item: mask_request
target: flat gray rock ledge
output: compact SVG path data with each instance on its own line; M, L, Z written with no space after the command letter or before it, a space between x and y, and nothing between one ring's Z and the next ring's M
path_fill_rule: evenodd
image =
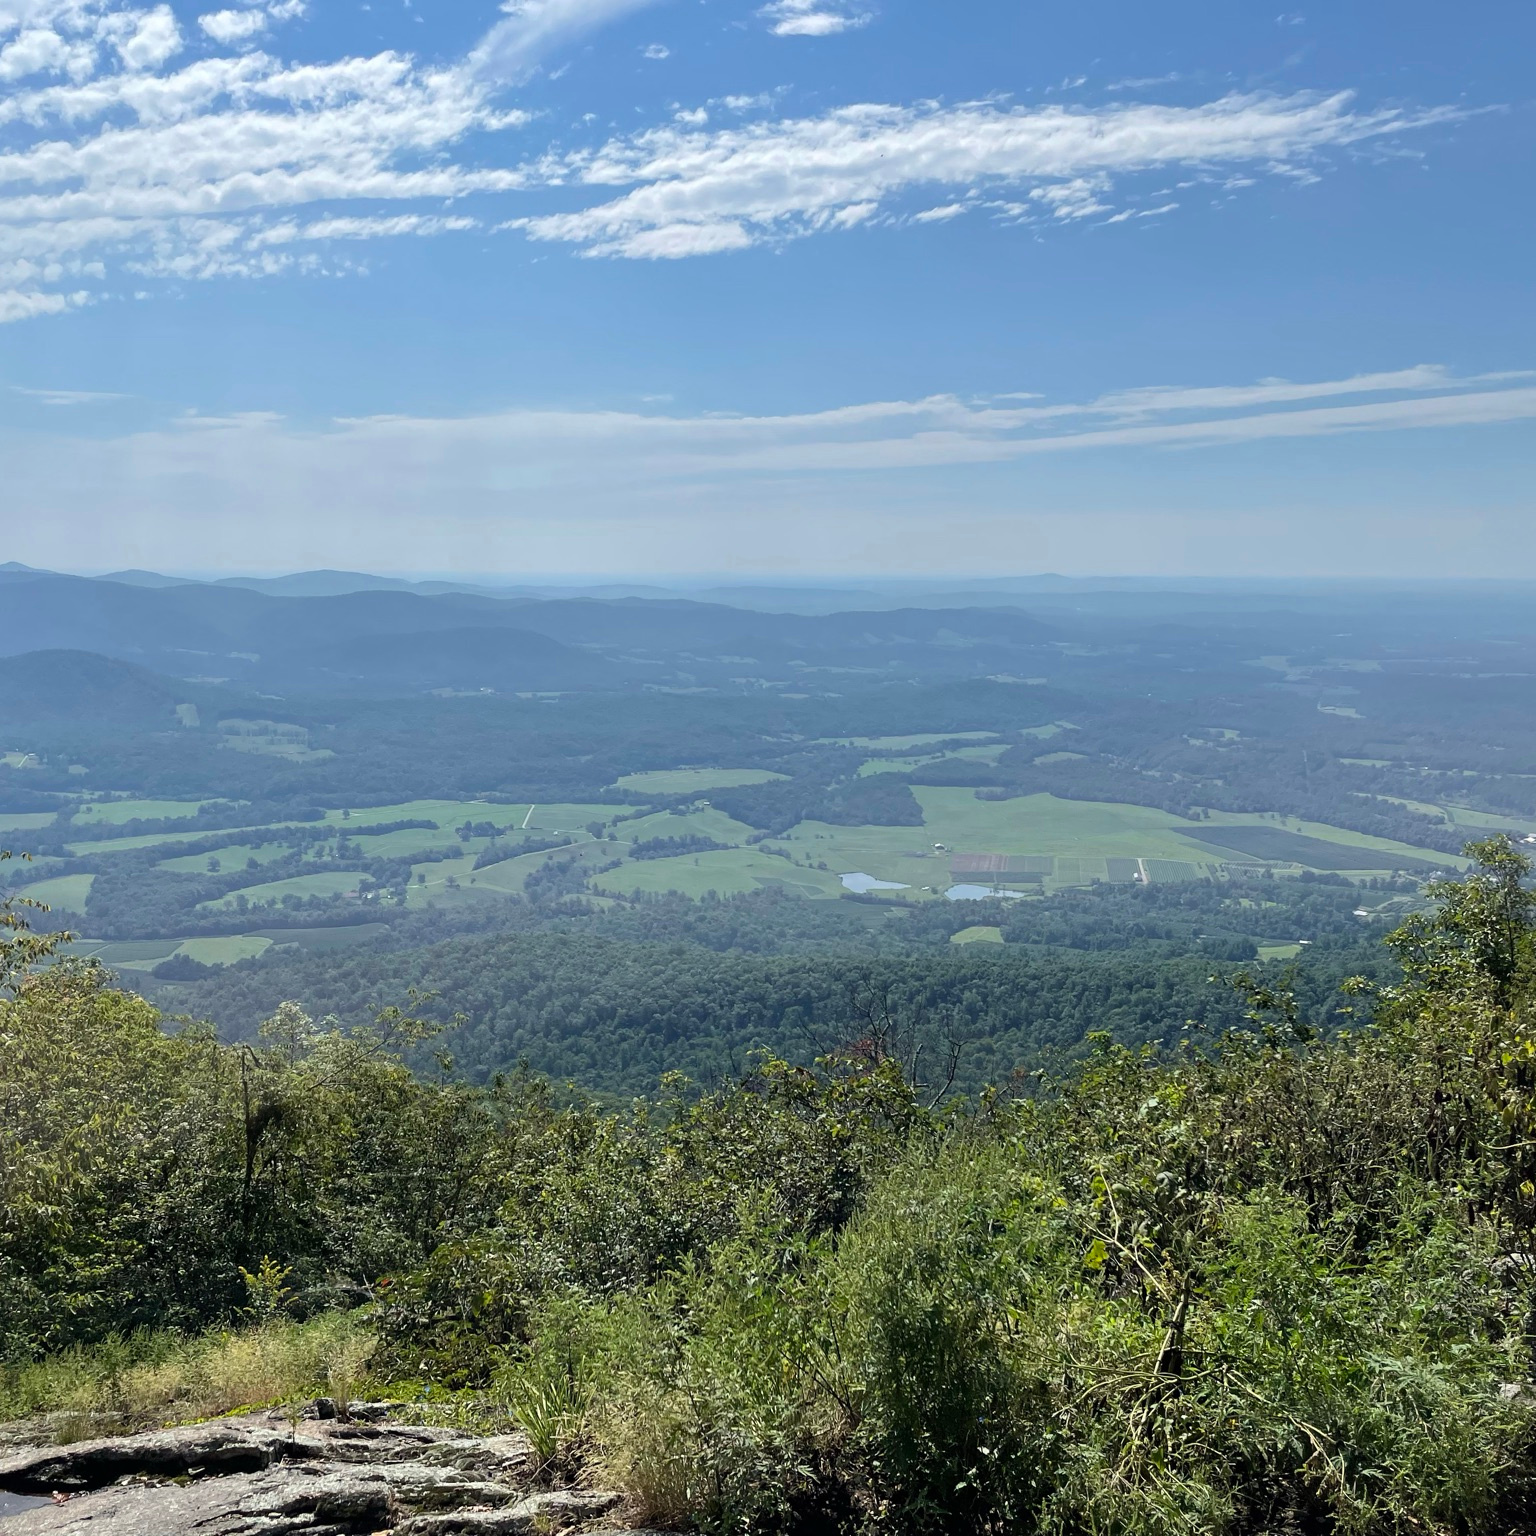
M454 1430L376 1422L386 1416L375 1410L372 1423L314 1417L294 1426L279 1414L262 1414L163 1431L25 1450L0 1458L0 1492L53 1497L55 1501L0 1520L0 1536L365 1536L526 1536L589 1527L607 1517L607 1536L619 1536L612 1518L621 1501L617 1492L586 1489L540 1490L533 1487L534 1457L526 1438L516 1435L481 1437Z

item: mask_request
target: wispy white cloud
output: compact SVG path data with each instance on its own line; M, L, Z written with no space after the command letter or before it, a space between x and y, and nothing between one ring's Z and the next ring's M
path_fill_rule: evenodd
M1008 460L1032 455L1113 448L1214 446L1263 440L1536 420L1536 372L1457 376L1436 365L1419 366L1334 380L1189 387L1157 386L1110 392L1085 402L1050 403L1031 393L968 401L953 395L861 403L804 413L765 415L639 413L634 411L526 409L458 418L389 416L339 418L320 430L296 428L269 412L217 418L185 415L151 438L181 467L209 451L206 447L166 449L167 443L263 443L261 452L332 464L338 472L388 464L390 474L410 463L451 478L476 465L494 481L514 464L543 478L626 483L638 476L883 470Z
M872 13L847 0L772 0L758 11L758 15L768 21L772 32L779 36L824 37L830 36L866 25L872 18Z
M1120 221L1173 212L1173 199L1151 195L1136 178L1177 166L1185 180L1231 190L1261 175L1319 176L1337 154L1451 118L1449 111L1362 110L1348 96L1231 96L1199 106L1020 107L995 100L954 106L861 104L802 119L777 118L774 96L719 98L648 131L582 149L531 155L510 132L532 122L503 89L596 30L657 0L508 0L503 15L463 60L431 67L397 51L304 64L286 63L267 39L275 25L304 14L304 0L268 0L202 12L187 37L170 6L137 0L0 0L0 322L65 312L111 293L122 275L179 281L358 268L342 249L361 241L517 227L536 241L569 243L582 255L658 259L698 258L849 227L934 223L971 211L1030 225ZM759 14L781 32L853 25L872 13L855 0L775 0Z
M56 313L85 301L79 279L103 280L108 261L125 271L182 279L267 274L323 262L298 244L451 232L472 227L473 218L415 211L401 217L375 211L380 204L433 203L521 185L522 175L510 169L466 164L449 152L471 132L516 127L525 115L501 108L461 69L422 70L404 56L389 53L319 65L287 65L263 52L200 59L161 73L132 63L165 49L159 10L135 15L117 28L127 63L107 69L99 56L83 79L43 81L0 98L0 193L0 321ZM300 219L302 209L336 203L373 204L365 215ZM285 21L300 12L300 0L285 0L254 14Z
M331 563L360 541L421 565L483 562L492 548L534 569L542 551L563 551L544 568L575 569L594 547L642 566L664 536L674 570L698 560L701 538L732 559L752 540L765 559L835 527L848 533L847 558L889 545L893 518L910 502L910 537L928 552L936 513L911 474L1015 463L1010 502L1045 473L1045 458L1220 449L1263 442L1536 423L1536 374L1459 376L1423 366L1331 380L1121 389L1078 403L1009 395L981 401L942 395L774 415L685 414L666 410L519 409L464 417L368 416L305 427L265 412L176 418L155 429L121 435L6 432L7 493L72 528L101 529L95 548L112 548L122 526L180 552L185 563L255 563L277 537L299 562ZM942 506L947 542L961 523L950 476ZM725 512L749 507L773 510L748 529ZM974 546L983 556L997 553L990 536ZM208 519L210 501L228 515Z
M654 4L657 0L506 0L502 7L506 18L490 30L471 55L471 66L478 76L501 82L515 82L526 78L551 55L588 33Z
M11 385L11 392L38 400L41 404L57 407L88 405L121 400L127 397L119 393L39 388Z
M951 107L859 104L815 118L776 121L705 133L674 124L540 163L532 173L553 183L633 189L583 210L525 218L520 225L532 238L580 245L589 255L639 257L733 248L838 227L841 210L869 205L881 210L912 192L1012 189L1023 195L993 203L998 215L1016 220L1062 222L1116 212L1110 196L1135 176L1184 166L1204 175L1237 169L1316 174L1326 156L1449 120L1451 110L1358 109L1348 93L1330 95L1231 95L1201 106L1132 105L1028 108L987 101Z

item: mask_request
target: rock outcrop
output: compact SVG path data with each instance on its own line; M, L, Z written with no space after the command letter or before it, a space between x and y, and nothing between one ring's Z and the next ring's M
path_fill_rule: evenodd
M321 1403L295 1424L278 1414L258 1414L170 1430L12 1451L0 1458L0 1492L47 1497L50 1502L0 1520L2 1536L377 1536L525 1536L590 1527L619 1506L619 1494L595 1489L539 1490L533 1487L534 1457L526 1439L515 1435L482 1437L455 1430L391 1422L386 1405L357 1405L349 1421L324 1415L330 1405Z

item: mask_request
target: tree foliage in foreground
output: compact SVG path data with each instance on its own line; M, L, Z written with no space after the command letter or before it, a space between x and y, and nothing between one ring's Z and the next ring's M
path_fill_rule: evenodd
M167 1035L153 1011L80 966L20 976L0 1015L0 1329L12 1358L148 1322L191 1327L228 1320L242 1300L241 1267L292 1266L299 1309L367 1294L381 1372L470 1392L525 1425L553 1467L585 1468L628 1489L647 1519L710 1530L1172 1532L1514 1532L1536 1523L1536 1417L1531 1396L1536 1167L1533 905L1525 856L1499 839L1472 847L1473 872L1436 886L1434 910L1391 936L1404 979L1373 998L1369 1025L1320 1038L1284 990L1251 981L1242 1028L1165 1052L1099 1040L1089 1060L1019 1100L993 1092L961 1107L926 1089L879 1018L814 1070L765 1059L731 1087L700 1096L678 1083L618 1114L564 1101L522 1076L479 1089L412 1078L390 1051L403 1019L344 1035L282 1009L260 1042L228 1048L195 1027Z

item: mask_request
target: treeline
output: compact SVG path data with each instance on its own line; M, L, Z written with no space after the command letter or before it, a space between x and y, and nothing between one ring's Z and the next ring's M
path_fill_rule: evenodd
M228 1036L247 1037L284 999L297 998L308 1012L356 1024L411 990L433 997L426 1011L439 1020L465 1019L437 1042L470 1078L483 1082L520 1061L555 1079L618 1095L647 1092L670 1070L711 1082L738 1075L755 1049L806 1062L823 1052L852 1018L879 1011L902 1026L962 1042L961 1082L973 1089L1039 1063L1046 1052L1075 1049L1093 1029L1130 1042L1176 1039L1187 1030L1214 1034L1238 1021L1242 1013L1229 988L1212 978L1214 956L1147 949L1091 955L1061 951L974 946L883 952L838 949L774 955L721 952L698 945L624 941L568 931L459 940L422 950L388 953L371 950L235 966L174 995L176 1009L214 1017ZM1337 986L1348 973L1381 966L1372 950L1358 947L1308 956L1296 983L1308 1017L1323 1028L1345 1007Z
M733 846L703 835L690 834L681 836L643 839L631 845L627 853L630 858L640 860L663 858L725 850Z
M226 1033L247 1034L284 999L297 999L312 1013L359 1021L409 987L438 995L434 1007L445 1020L462 1011L474 1021L449 1043L463 1068L483 1077L525 1056L539 1071L614 1092L642 1092L673 1067L704 1076L731 1072L751 1046L764 1044L790 1059L806 1059L853 991L883 998L905 1020L964 1024L966 1082L1009 1071L1048 1046L1072 1048L1099 1019L1125 1039L1168 1038L1191 1019L1213 1028L1233 1020L1231 998L1209 978L1254 959L1256 943L1307 940L1300 985L1313 1019L1324 1021L1338 976L1380 969L1386 961L1356 912L1362 890L1335 877L1088 887L1033 901L931 902L810 902L770 891L694 901L677 895L645 896L601 909L584 902L586 864L557 860L538 871L529 900L451 913L400 913L392 919L388 954L378 944L323 957L283 951L209 972L159 978L197 984L149 989L168 1009L217 1019ZM1007 946L951 946L950 937L977 924L1000 926Z

